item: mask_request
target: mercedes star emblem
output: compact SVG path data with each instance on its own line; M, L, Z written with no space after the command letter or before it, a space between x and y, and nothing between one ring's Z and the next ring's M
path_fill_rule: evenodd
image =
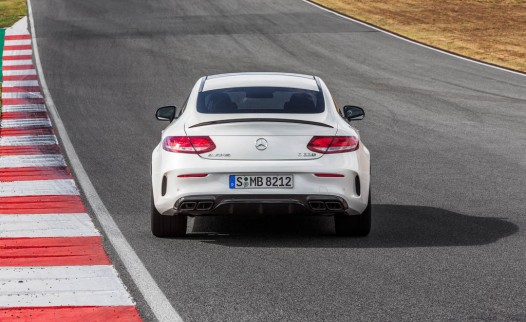
M257 139L256 142L255 146L258 150L262 151L267 149L268 145L268 141L263 138L259 138L261 139Z

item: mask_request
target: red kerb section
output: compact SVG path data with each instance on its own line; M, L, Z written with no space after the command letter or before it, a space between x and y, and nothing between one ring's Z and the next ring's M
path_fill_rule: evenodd
M27 70L31 69L31 70L35 69L33 65L32 64L30 65L16 65L2 66L2 69L5 70Z
M89 237L70 237L48 238L0 238L0 266L4 267L23 266L62 266L85 265L110 265L111 263L103 248L100 236L91 236Z
M3 81L22 80L38 80L37 75L3 75Z
M41 98L3 98L2 100L2 104L5 105L18 105L37 104L43 104L45 99Z
M32 58L32 56L30 55L12 55L8 56L3 56L3 58L1 58L5 61L6 60L31 60Z
M0 155L32 155L55 154L60 154L61 152L57 144L53 145L44 145L22 146L0 146ZM3 168L0 172L0 181L3 174L4 170Z
M19 168L2 168L0 171L0 182L22 181L39 180L49 180L68 179L72 179L71 173L67 167L21 167Z
M79 195L48 195L46 196L24 196L0 197L0 214L38 214L83 213L87 211Z
M3 38L7 41L8 40L24 40L31 39L30 35L29 34L25 34L23 35L7 35Z
M40 111L42 112L5 112L1 114L1 118L4 119L22 119L41 118L48 118L48 114L44 111ZM2 100L5 101L5 99Z
M33 321L44 322L58 321L65 322L129 322L141 322L137 309L133 306L53 306L48 307L4 308L0 310L0 321L35 322Z
M51 127L46 127L38 126L36 127L26 127L4 128L0 128L0 136L10 136L31 135L50 135L55 133Z
M4 51L17 50L29 50L31 49L31 45L12 45L10 46L4 46Z
M4 87L2 88L2 92L40 92L40 87L38 86L22 86L20 87Z

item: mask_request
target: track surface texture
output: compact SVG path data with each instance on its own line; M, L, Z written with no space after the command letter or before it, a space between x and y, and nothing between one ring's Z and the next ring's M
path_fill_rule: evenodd
M42 0L33 2L36 33L47 83L82 163L112 216L184 321L272 321L526 320L526 233L525 208L526 164L526 77L460 60L401 40L327 13L299 0L261 1L257 0L159 1L119 0ZM155 107L176 103L181 106L198 76L234 71L285 71L319 75L324 79L340 104L364 106L367 119L356 124L372 154L373 186L373 231L364 239L335 238L331 218L293 218L277 217L199 218L190 223L192 232L187 239L157 239L150 234L149 215L150 180L149 171L151 151L160 139L160 131L166 124L154 120ZM140 295L134 292L145 320L153 318Z

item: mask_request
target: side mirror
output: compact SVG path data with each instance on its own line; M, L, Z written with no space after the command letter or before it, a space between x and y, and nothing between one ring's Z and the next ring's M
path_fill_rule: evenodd
M355 120L361 120L365 117L365 113L363 109L361 107L355 106L344 106L343 109L344 115L346 119L350 121Z
M168 121L172 122L175 119L179 117L179 113L180 111L177 107L173 106L166 106L159 108L156 112L156 118L159 120L164 121Z

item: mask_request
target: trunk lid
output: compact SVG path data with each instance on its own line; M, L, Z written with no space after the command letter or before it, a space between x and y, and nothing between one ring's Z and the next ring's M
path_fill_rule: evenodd
M208 153L199 154L201 158L223 160L310 160L320 158L323 154L311 151L306 147L313 136L335 136L338 128L330 123L306 119L302 120L284 118L280 116L275 118L236 118L217 120L217 119L195 123L184 126L187 136L210 136L216 145L216 149Z

